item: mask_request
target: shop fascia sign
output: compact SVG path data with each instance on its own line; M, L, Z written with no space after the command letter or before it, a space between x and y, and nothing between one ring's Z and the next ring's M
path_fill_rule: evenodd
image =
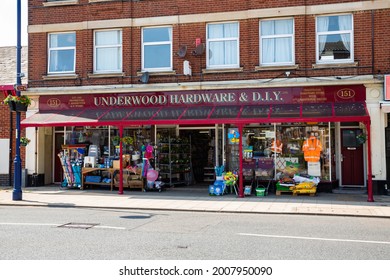
M94 97L94 105L99 107L102 106L156 106L169 105L173 106L178 105L211 105L222 104L226 105L253 102L267 103L274 102L282 102L284 95L288 94L287 92L275 91L270 92L266 91L267 92L228 92L210 93L206 92L200 93L184 93L161 95L157 94L133 95L128 95L124 96L122 95L103 97L98 96Z
M176 106L217 106L240 105L256 105L292 103L314 103L335 102L358 101L366 96L361 92L365 92L364 86L351 86L347 88L335 87L311 87L267 88L261 88L229 90L216 90L165 92L135 93L119 94L71 95L45 96L40 96L40 106L41 110L52 110L92 108L102 108L119 107L124 108L147 107Z

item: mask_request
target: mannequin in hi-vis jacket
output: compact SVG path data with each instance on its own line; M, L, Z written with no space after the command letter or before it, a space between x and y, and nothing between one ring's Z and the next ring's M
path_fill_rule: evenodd
M321 141L315 136L314 132L308 132L309 137L304 141L302 148L303 154L304 152L304 157L305 161L310 162L318 162L320 159L320 155L323 148L322 147Z

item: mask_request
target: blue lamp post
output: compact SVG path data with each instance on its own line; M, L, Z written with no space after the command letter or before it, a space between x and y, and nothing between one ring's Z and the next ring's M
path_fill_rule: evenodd
M22 200L21 177L21 168L20 145L20 137L21 133L20 129L21 117L21 112L17 110L16 115L16 144L15 148L16 148L15 154L14 165L14 185L12 197L13 200ZM21 84L21 0L17 0L17 50L16 71L17 69L16 78L16 95L20 97L20 92L17 86Z

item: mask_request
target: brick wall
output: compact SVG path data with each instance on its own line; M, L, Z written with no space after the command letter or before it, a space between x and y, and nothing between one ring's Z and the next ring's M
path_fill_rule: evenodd
M10 123L11 119L10 112L8 105L3 104L4 97L1 92L0 99L0 139L10 139L10 133L11 127ZM12 145L13 149L12 150L12 154L10 158L11 162L10 163L12 170L11 175L14 171L14 163L13 163L15 156L15 141L14 136L15 138L16 118L16 113L13 112L12 115L13 124L12 125L13 128L12 133L13 141ZM8 186L8 174L0 174L0 186ZM20 150L20 154L22 161L22 169L25 165L24 161L25 157L25 148L22 147ZM25 113L21 113L21 119L25 119ZM25 130L21 130L21 136L25 136ZM0 159L3 160L9 160L7 159ZM13 180L13 174L12 176L12 182Z
M244 11L249 9L272 8L280 7L329 4L357 2L353 1L284 0L274 1L204 1L196 0L192 1L154 0L133 2L129 1L115 1L92 3L88 4L88 0L79 0L80 5L49 7L42 7L42 1L34 0L29 2L29 25L50 23L92 21L107 19L132 18L211 13L216 12ZM293 73L297 76L348 76L372 74L389 72L390 68L388 56L390 45L389 36L385 36L390 21L389 10L368 11L354 12L354 43L355 59L360 67L351 68L313 69L312 65L316 63L315 50L315 15L303 15L295 16L295 59L300 68ZM47 74L47 33L30 33L29 38L29 87L78 86L139 83L136 74L141 68L141 27L128 27L123 29L123 69L126 77L92 79L88 78L88 74L93 72L93 30L83 30L77 31L77 43L76 72L80 79L74 80L66 80L46 81L41 78ZM202 75L201 70L206 68L206 56L195 57L190 53L195 47L195 39L200 38L205 43L206 29L206 22L173 25L173 54L177 52L181 45L188 45L187 59L191 62L193 77L181 76L183 59L174 54L173 61L173 68L178 75L151 77L148 83L235 80L275 78L283 74L286 70L254 72L255 67L259 65L259 19L240 20L240 64L244 72ZM372 48L374 43L374 49L375 59L373 64ZM371 23L374 19L374 29ZM373 29L375 33L372 39Z

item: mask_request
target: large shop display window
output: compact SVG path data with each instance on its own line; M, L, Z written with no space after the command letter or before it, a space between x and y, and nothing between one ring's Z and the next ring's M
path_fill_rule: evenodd
M86 186L97 185L109 186L112 191L114 187L119 187L120 151L120 144L122 144L122 166L124 170L123 179L123 183L124 187L143 189L145 174L141 172L155 166L154 159L154 153L152 139L151 127L139 126L124 128L122 137L120 137L118 128L107 126L77 126L75 127L67 127L60 129L56 129L56 149L58 157L56 161L56 169L61 176L55 180L62 181L62 186L69 187L85 188Z
M335 151L334 138L334 128L332 124L328 123L315 123L311 124L295 123L285 124L251 125L244 127L242 136L243 154L243 174L245 179L251 179L253 176L277 180L280 176L285 175L293 176L296 174L303 174L318 177L323 181L331 181L336 179L336 172L334 156ZM227 168L234 171L239 170L239 133L237 127L229 127L227 130Z

